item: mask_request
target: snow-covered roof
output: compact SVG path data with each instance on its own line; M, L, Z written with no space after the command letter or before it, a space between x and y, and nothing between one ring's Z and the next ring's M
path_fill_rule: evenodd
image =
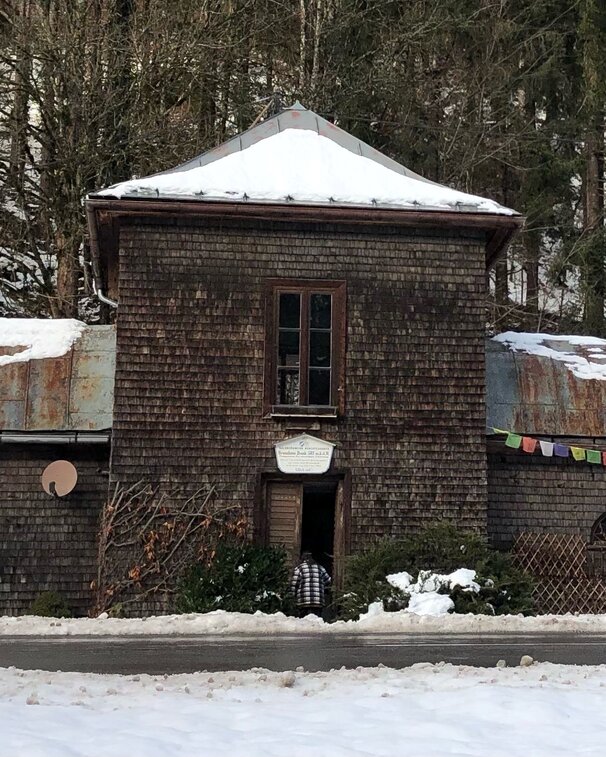
M605 437L606 430L606 341L595 337L506 332L486 341L487 426L522 433L561 436Z
M494 341L504 344L511 350L547 358L564 363L567 369L579 379L591 379L606 380L606 340L597 337L573 335L552 335L540 333L526 333L508 331L494 337Z
M52 319L0 318L0 346L6 354L0 354L0 366L18 362L26 362L30 360L60 357L67 353L86 327L85 323L72 319Z
M22 433L48 431L52 432L93 431L109 429L112 423L115 358L115 329L111 326L88 326L80 321L69 319L18 319L0 318L0 433L13 432Z
M148 177L122 182L92 195L101 198L183 199L209 201L284 203L395 208L415 210L433 210L484 213L513 216L518 214L494 201L462 192L428 181L297 103L288 109L218 147L170 170Z

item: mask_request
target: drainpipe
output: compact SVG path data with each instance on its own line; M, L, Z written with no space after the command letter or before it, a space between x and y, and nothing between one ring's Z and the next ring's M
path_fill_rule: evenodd
M96 296L101 302L108 305L113 308L118 308L118 303L104 295L102 289L97 287L96 281L96 277L93 273L93 289Z
M87 205L86 210L90 236L90 244L91 258L93 277L93 289L95 294L99 301L115 309L118 309L118 303L104 295L102 289L98 285L100 278L98 266L98 241L96 220L93 208Z

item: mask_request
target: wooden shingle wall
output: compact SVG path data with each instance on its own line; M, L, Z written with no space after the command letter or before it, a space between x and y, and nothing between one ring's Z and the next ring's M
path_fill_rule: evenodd
M63 444L54 446L40 445L3 445L0 449L0 614L10 615L25 614L39 593L50 590L59 592L75 615L87 615L92 603L91 581L96 577L97 538L100 511L107 494L108 449L104 447L77 448ZM58 459L69 459L78 469L78 482L73 492L65 498L54 499L43 491L40 477L47 464Z
M417 232L400 228L341 227L324 225L196 222L186 219L172 224L134 222L121 228L120 279L112 465L112 478L128 484L140 480L193 487L214 483L223 501L240 507L252 517L255 488L262 471L276 471L273 444L303 430L300 425L263 418L264 328L263 282L274 277L347 280L346 417L306 427L309 431L337 444L333 467L351 471L351 547L358 550L375 538L400 535L440 516L455 519L462 527L486 530L486 489L484 379L484 236L474 232Z
M606 511L606 470L603 466L554 457L543 457L539 454L531 455L520 452L505 452L501 442L500 448L495 445L489 445L488 460L488 532L490 541L497 547L509 548L518 534L525 531L537 533L579 534L588 542L593 522ZM577 439L575 443L590 448L604 448L604 441L589 439L581 441Z

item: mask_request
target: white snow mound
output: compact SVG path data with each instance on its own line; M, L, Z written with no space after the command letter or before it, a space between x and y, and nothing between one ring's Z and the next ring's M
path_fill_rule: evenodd
M120 183L99 192L97 196L190 197L213 200L314 203L331 203L369 206L389 206L413 209L457 210L512 215L516 213L494 201L402 175L368 158L356 154L314 131L299 129L287 129L206 165L182 171L174 171Z
M606 340L595 337L570 335L553 335L538 333L528 333L508 331L495 336L493 340L506 345L512 350L543 357L565 363L566 367L577 377L581 379L589 379L606 380Z
M0 366L37 359L60 357L68 352L87 326L83 323L73 319L36 319L0 318L0 346L20 349L13 354L0 355Z
M544 663L522 668L487 668L421 663L405 669L363 668L316 673L255 670L156 676L103 675L0 669L0 757L32 756L41 757L163 757L167 755L203 755L215 757L313 757L320 755L359 757L418 757L422 755L437 757L559 757L604 755L603 713L606 708L606 668L602 666L569 666Z
M240 634L326 634L330 635L368 633L462 633L519 632L524 633L553 632L606 633L606 615L549 615L530 617L519 615L495 616L453 613L437 617L418 615L404 610L397 612L385 612L380 601L370 606L368 612L357 621L342 621L328 623L313 615L302 619L286 616L282 613L266 614L259 612L252 614L232 613L219 610L207 613L160 616L124 619L103 617L91 618L56 619L33 616L0 616L0 636L16 635L20 636L39 635L59 636L82 635L99 637L103 636L160 635L201 636Z

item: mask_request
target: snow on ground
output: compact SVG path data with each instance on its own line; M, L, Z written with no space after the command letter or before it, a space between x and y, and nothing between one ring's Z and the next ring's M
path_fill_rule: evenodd
M219 610L202 614L171 615L126 619L101 617L97 618L56 619L33 616L0 616L0 635L35 635L39 634L55 636L85 635L90 636L127 635L295 634L424 633L448 633L567 632L606 633L606 615L546 615L534 617L524 617L520 615L498 616L463 614L452 614L436 616L416 614L405 610L392 613L384 612L380 603L374 603L358 621L342 621L327 623L313 615L302 618L288 617L281 613L267 614L259 612L252 614L232 613Z
M461 568L449 574L439 574L429 570L423 570L419 572L416 583L408 572L404 571L386 576L387 582L394 587L410 597L406 612L421 615L439 616L447 614L454 609L454 603L451 598L439 592L444 589L451 590L457 587L462 587L464 591L468 591L476 593L480 591L480 585L475 582L476 570Z
M21 362L38 359L59 357L67 353L86 327L85 323L72 319L38 319L0 318L0 346L4 347L21 348L13 355L0 355L0 366L12 363Z
M574 375L582 379L591 379L606 380L606 340L595 337L566 335L553 335L538 333L521 333L509 331L497 335L493 339L508 346L510 349L563 362Z
M384 668L343 669L326 673L272 672L259 669L228 673L198 673L168 676L129 676L62 673L0 669L0 757L157 757L174 756L245 757L422 757L557 757L567 755L604 755L603 714L606 708L606 667L561 666L545 663L522 668L475 668L442 664L418 664L400 671Z
M131 196L155 197L163 196L221 200L351 204L358 205L380 205L418 209L423 208L488 212L513 216L513 211L493 201L399 174L370 159L354 153L315 131L291 128L266 138L246 148L205 165L124 182L98 192L96 196L126 197Z

